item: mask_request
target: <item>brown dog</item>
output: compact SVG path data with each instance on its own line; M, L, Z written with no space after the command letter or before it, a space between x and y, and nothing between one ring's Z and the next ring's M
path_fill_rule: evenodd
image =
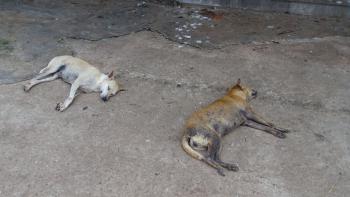
M287 137L284 133L290 132L286 129L280 128L265 120L253 111L249 104L249 101L257 97L257 91L241 85L239 79L236 85L235 85L228 91L226 95L203 108L193 113L187 121L185 131L182 140L182 147L191 156L206 163L216 169L220 175L224 176L223 169L224 168L231 171L238 171L238 166L234 164L224 162L220 159L221 141L222 137L229 133L239 126L247 126L270 133L275 136L281 138Z

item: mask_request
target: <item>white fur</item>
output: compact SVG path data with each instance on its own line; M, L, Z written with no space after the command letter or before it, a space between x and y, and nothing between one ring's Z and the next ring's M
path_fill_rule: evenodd
M76 95L77 90L80 89L85 92L101 92L100 96L105 102L111 96L115 95L119 90L119 86L115 80L102 73L96 68L85 61L71 56L57 56L50 61L47 67L46 67L39 72L39 75L30 80L24 87L24 91L29 91L32 87L40 83L54 80L58 78L62 78L66 82L72 84L70 92L68 98L62 103L58 103L55 110L63 111L71 104L74 99Z

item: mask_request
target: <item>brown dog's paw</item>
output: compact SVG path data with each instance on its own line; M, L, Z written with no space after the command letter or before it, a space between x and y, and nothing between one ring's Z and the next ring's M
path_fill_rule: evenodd
M217 171L219 175L224 176L225 176L224 171L224 169L222 168L218 168Z
M291 131L289 129L279 128L280 127L275 127L275 129L281 132L285 133L289 133Z
M239 167L235 164L227 164L229 165L225 166L227 170L236 172L239 171Z
M286 138L286 135L282 132L276 132L275 136L282 139Z

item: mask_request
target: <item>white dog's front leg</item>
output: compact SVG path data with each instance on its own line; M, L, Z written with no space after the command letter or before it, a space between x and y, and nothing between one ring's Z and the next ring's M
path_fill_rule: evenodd
M68 98L62 103L58 103L56 107L56 110L61 112L65 110L73 101L76 95L76 93L79 87L79 83L77 81L77 80L72 84Z

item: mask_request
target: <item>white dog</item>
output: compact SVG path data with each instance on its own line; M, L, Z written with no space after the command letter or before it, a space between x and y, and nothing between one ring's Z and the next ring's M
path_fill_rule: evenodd
M122 90L116 81L113 75L113 71L107 75L102 73L96 68L85 61L71 56L57 56L50 61L47 67L41 70L38 75L29 81L24 87L24 91L28 91L34 86L40 83L54 80L58 78L62 78L66 82L71 84L71 89L68 98L62 103L58 103L56 109L58 111L64 111L72 102L76 95L76 93L79 88L84 92L101 92L100 96L103 101L107 101L110 97L114 95L118 92Z

